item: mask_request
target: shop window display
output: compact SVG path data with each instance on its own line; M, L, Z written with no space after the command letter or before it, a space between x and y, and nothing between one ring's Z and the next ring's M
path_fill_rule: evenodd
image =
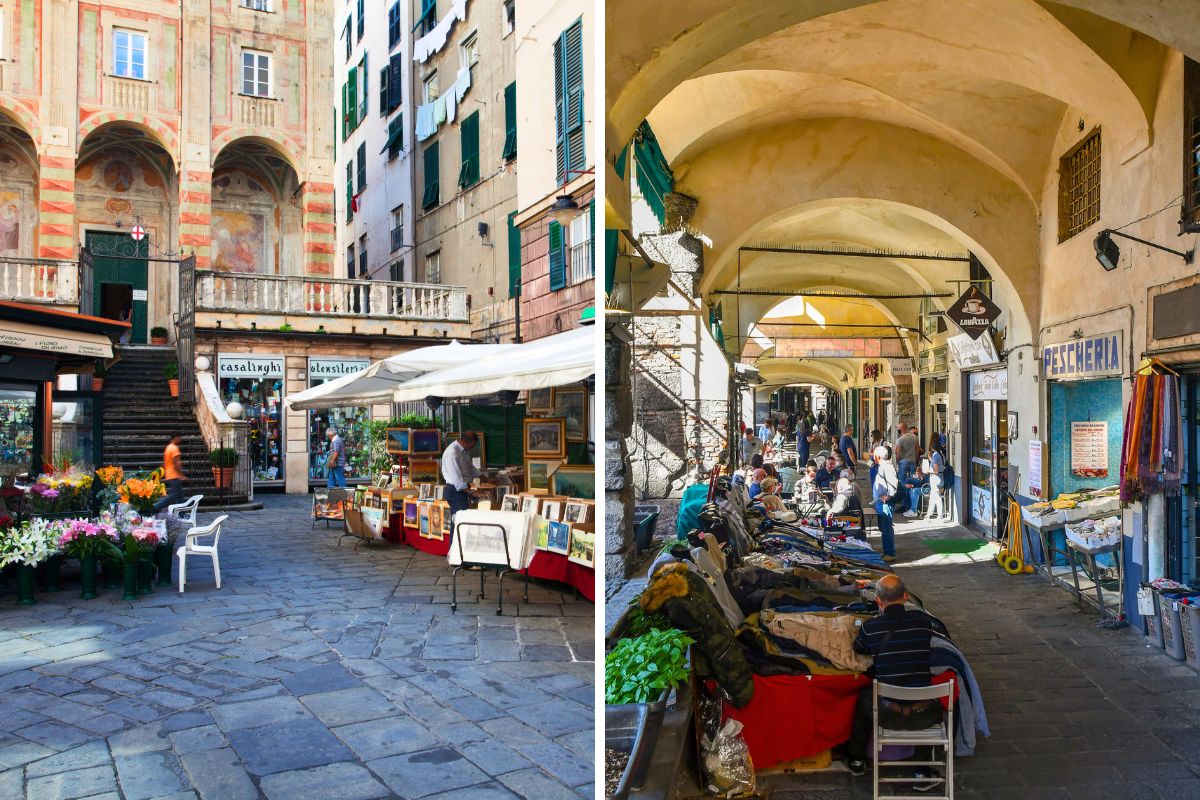
M347 459L345 476L348 481L367 480L369 476L369 449L370 413L367 407L341 407L309 412L309 480L323 481L327 478L326 455L328 442L325 432L330 426L341 436L345 445ZM319 381L314 381L313 385L318 385Z
M221 397L226 404L236 401L244 407L244 417L249 423L249 451L252 473L256 482L269 482L282 481L284 477L282 419L283 385L282 378L222 378L221 383Z
M37 391L0 384L0 479L30 474L32 457L34 450L34 426Z

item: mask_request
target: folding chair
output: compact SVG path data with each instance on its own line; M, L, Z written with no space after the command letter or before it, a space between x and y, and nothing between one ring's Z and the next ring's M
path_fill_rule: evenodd
M881 784L911 784L915 782L912 776L880 777L881 768L890 767L910 768L919 766L942 767L942 777L926 779L926 781L939 783L943 792L939 794L926 794L922 796L946 800L953 800L953 740L954 681L923 687L902 687L873 681L873 800L898 800L914 796L906 794L881 794ZM922 700L948 700L948 707L944 710L942 723L929 728L911 731L882 728L879 718L879 702L881 698L907 702ZM882 748L888 745L911 745L943 748L945 761L908 760L904 761L881 761Z

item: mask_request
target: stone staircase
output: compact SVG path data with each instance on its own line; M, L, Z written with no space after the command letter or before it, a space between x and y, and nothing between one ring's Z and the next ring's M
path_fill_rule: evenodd
M211 470L208 449L192 409L170 395L164 371L176 358L174 349L166 347L127 347L121 347L121 359L107 374L103 390L104 464L118 464L126 470L152 470L162 465L163 452L172 433L177 432L182 436L181 447L184 473L189 479L184 485L184 497L199 493L205 496L202 506L220 505ZM247 499L244 494L235 496L226 491L225 504L245 503Z

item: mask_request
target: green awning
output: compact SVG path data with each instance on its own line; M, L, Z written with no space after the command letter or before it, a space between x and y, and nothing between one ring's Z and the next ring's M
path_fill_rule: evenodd
M637 184L643 196L660 222L665 224L665 196L674 189L674 178L670 167L658 144L655 136L648 122L643 120L634 137L634 154Z

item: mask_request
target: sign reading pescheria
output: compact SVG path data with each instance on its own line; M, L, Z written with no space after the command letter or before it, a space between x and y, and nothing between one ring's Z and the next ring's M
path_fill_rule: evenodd
M1115 331L1107 333L1043 346L1042 357L1042 378L1052 380L1067 380L1097 377L1121 376L1122 370L1123 331Z

